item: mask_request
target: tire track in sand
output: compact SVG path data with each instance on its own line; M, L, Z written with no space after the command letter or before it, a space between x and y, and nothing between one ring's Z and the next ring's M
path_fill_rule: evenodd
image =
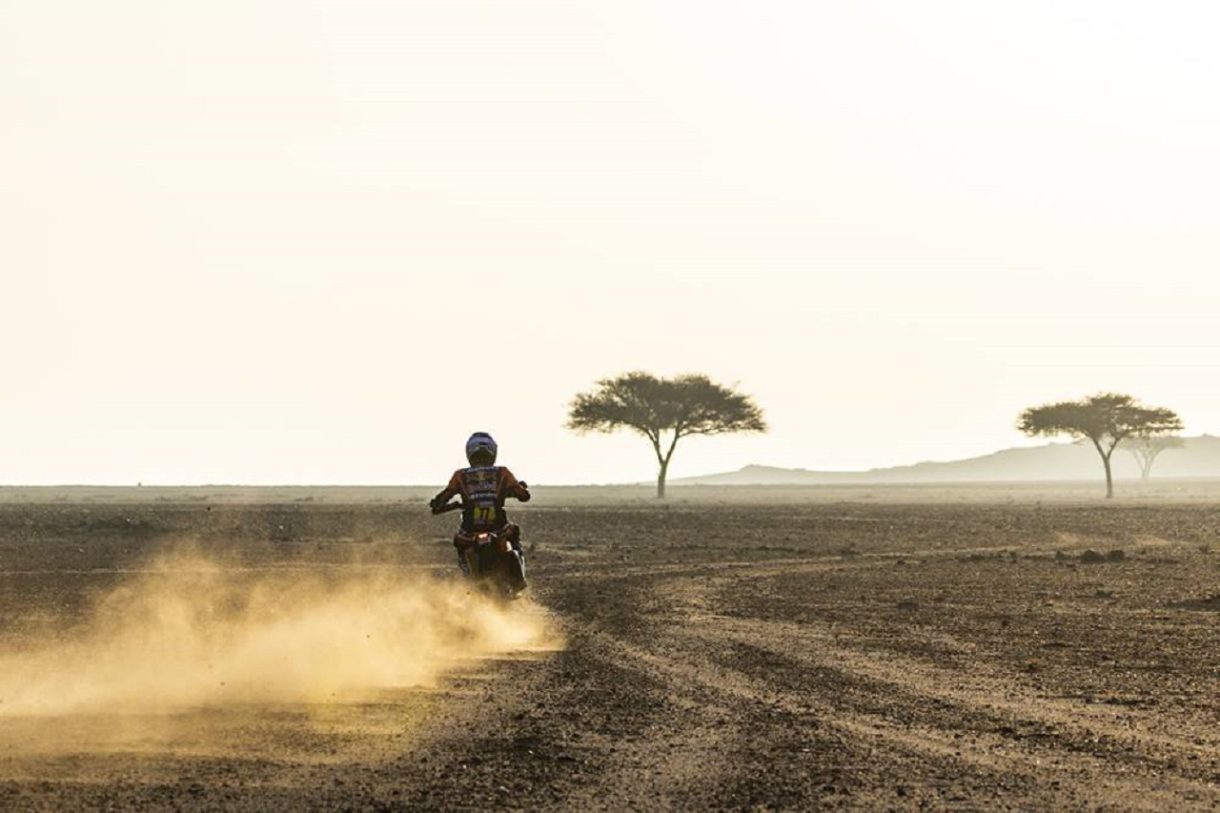
M1220 787L1206 777L1218 759L1215 733L1192 737L1173 734L1173 723L1127 709L1091 708L1084 703L1043 697L987 663L972 664L968 675L888 652L869 652L836 643L829 631L812 624L732 617L706 611L723 600L719 590L744 575L764 576L795 567L824 571L827 562L761 563L755 568L735 567L727 577L722 567L658 574L645 589L675 614L650 636L626 636L591 623L587 640L606 661L634 667L667 686L679 705L706 705L700 695L709 691L727 703L757 704L794 716L813 715L830 730L863 747L1021 778L1022 784L1042 787L1046 798L1063 803L1166 809L1220 806ZM795 664L796 674L785 681L741 667L738 647L752 647ZM1019 729L1032 727L1050 735L1026 736ZM1179 766L1197 764L1187 775ZM915 708L915 715L892 711ZM920 706L938 710L925 714Z

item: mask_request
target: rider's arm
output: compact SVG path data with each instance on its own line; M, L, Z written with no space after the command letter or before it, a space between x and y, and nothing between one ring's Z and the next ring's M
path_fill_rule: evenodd
M529 502L531 495L525 482L518 481L512 473L506 468L501 468L501 494L507 497L512 496L522 502Z
M460 471L454 473L447 486L432 499L429 503L430 507L435 514L454 496L461 493L461 484Z

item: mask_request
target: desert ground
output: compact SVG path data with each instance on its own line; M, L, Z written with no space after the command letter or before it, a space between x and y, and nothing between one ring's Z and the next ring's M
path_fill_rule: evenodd
M0 489L0 809L540 808L545 809L1215 809L1220 807L1220 490L1214 482L1121 489L1116 501L1100 500L1096 484L974 488L748 489L677 488L664 504L639 489L538 489L535 501L512 512L526 533L532 597L505 609L471 596L454 576L451 517L431 517L419 489Z

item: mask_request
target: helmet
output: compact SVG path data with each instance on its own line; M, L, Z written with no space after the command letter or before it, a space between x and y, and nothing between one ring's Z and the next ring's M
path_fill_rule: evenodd
M471 466L489 466L495 463L497 452L497 445L495 441L488 433L482 432L473 433L466 443L466 456Z

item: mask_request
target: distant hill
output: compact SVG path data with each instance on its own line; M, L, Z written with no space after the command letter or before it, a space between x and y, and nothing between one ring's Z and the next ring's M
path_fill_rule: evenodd
M672 480L672 484L741 485L819 485L1028 481L1089 480L1103 477L1100 457L1088 442L1050 444L1037 447L1007 449L983 456L948 462L922 462L918 464L854 472L795 469L750 465L737 471ZM1203 435L1184 439L1184 447L1164 451L1157 459L1152 472L1153 479L1205 477L1220 477L1220 437ZM1139 479L1139 469L1132 455L1120 446L1112 459L1116 479Z

